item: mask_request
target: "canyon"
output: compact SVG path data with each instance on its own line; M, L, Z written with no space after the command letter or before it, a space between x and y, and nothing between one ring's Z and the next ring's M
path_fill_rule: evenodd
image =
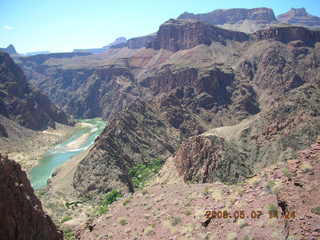
M0 52L0 143L6 139L13 142L34 132L74 125L74 119L102 117L107 124L92 146L57 169L46 187L35 192L54 221L44 215L40 201L33 195L33 191L20 166L1 156L0 167L7 174L3 176L12 190L0 181L0 190L16 196L14 191L27 192L26 198L10 199L11 206L28 204L28 210L35 220L37 234L22 227L16 234L4 229L6 236L23 233L32 236L36 234L46 239L63 239L53 222L76 239L170 239L269 239L316 239L320 236L318 199L320 126L320 31L312 27L319 25L318 19L302 9L292 9L287 13L276 17L272 10L267 8L217 10L204 14L185 13L160 25L156 33L127 40L120 37L115 43L105 47L106 51L94 55L89 51L75 51L71 53L54 53L31 56L11 56ZM238 219L232 216L224 221L206 220L203 213L213 207L218 211L254 210L263 212L262 219ZM271 219L269 211L285 214L295 211L298 217ZM105 207L106 197L118 192L121 198ZM147 170L156 163L161 163L161 171ZM26 189L18 190L14 187L19 180ZM248 23L255 24L255 28L247 32ZM138 184L144 174L149 176L145 182ZM10 212L3 221L8 226ZM24 224L25 216L21 213L18 217ZM5 198L0 203L9 204ZM14 174L19 176L11 181Z

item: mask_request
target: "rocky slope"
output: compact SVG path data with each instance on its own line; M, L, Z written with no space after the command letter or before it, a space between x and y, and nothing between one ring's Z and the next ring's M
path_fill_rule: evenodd
M38 91L31 88L19 66L16 65L7 53L0 53L0 93L1 97L0 102L0 115L12 120L25 127L35 130L42 130L51 127L55 127L55 122L66 124L71 124L65 113L60 110L54 105L50 101L47 97ZM0 123L5 125L5 122Z
M25 173L21 170L20 165L11 160L8 160L6 157L0 156L0 211L1 215L0 224L0 239L7 240L29 239L36 240L41 240L45 239L52 240L63 240L63 235L55 226L49 216L44 213L41 203L35 195Z
M308 13L305 8L292 8L287 12L278 16L277 17L278 21L282 23L290 24L307 26L312 27L316 27L320 26L320 17L314 16Z
M85 158L81 160L74 175L73 184L74 188L84 195L91 194L95 192L101 193L106 192L112 189L120 189L125 192L134 190L128 172L130 168L140 163L146 163L153 159L158 158L164 159L174 152L179 138L179 135L164 122L160 120L156 112L147 104L139 100L135 100L128 108L114 116L104 131L96 141L93 147Z
M320 132L319 118L320 116L316 106L318 105L319 93L319 87L311 85L301 87L280 98L269 110L262 113L244 128L237 137L231 137L233 133L230 130L228 139L220 138L214 135L222 135L211 131L205 133L201 136L192 137L183 142L176 153L172 161L174 162L180 176L186 181L201 183L220 181L229 183L236 182L244 178L248 178L263 167L267 166L271 164L289 159L294 157L296 152L308 146L315 141Z
M166 184L155 179L147 188L112 204L108 213L96 219L92 223L80 226L76 233L77 239L93 240L98 238L105 239L117 239L135 238L150 239L265 239L316 239L320 237L319 220L320 222L319 204L317 200L320 196L318 187L320 172L319 164L320 156L320 142L300 152L298 157L266 168L241 184L235 185L227 185L217 182L210 184ZM205 216L206 211L216 211L215 218L208 220ZM222 217L225 210L228 217Z

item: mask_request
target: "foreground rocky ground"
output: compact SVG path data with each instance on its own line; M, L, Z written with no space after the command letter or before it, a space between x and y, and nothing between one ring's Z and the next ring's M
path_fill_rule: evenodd
M63 236L62 232L58 231L56 227L49 216L44 213L41 202L39 200L35 195L25 172L21 170L20 165L6 157L0 156L0 217L0 240L7 240L28 239L37 240L62 240Z
M104 215L87 224L82 225L76 232L77 239L94 240L103 239L235 239L320 239L320 206L319 202L320 194L318 186L320 179L320 141L309 148L300 152L297 158L268 167L244 182L234 185L226 185L221 183L203 184L184 184L180 176L174 173L172 162L168 160L163 170L154 181L146 188L120 200L111 205L109 211ZM229 213L227 218L214 218L209 222L204 215L206 210L225 211ZM242 220L241 211L244 211L245 216ZM274 217L276 212L279 218Z

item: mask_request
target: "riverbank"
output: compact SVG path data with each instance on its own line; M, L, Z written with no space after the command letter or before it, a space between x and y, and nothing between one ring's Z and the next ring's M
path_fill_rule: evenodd
M71 160L75 156L83 152L89 148L93 144L96 137L100 135L103 130L105 126L105 122L101 119L95 118L97 119L85 119L79 120L76 129L71 136L58 144L49 149L46 153L42 155L36 166L32 168L28 175L32 185L34 189L39 189L45 187L47 184L47 182L55 171L58 168L66 162Z
M42 131L36 131L28 130L28 134L22 137L18 138L0 138L0 152L8 154L9 158L13 159L21 165L22 169L28 172L35 166L36 166L41 158L49 149L58 144L62 142L71 136L82 125L78 124L74 126L69 126L57 123L56 124L56 129L49 128L49 129Z

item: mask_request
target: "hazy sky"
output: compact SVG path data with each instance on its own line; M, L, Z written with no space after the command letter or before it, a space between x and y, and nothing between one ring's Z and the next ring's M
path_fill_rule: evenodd
M171 18L175 18L182 13L186 11L196 13L203 13L222 8L242 8L269 7L274 9L276 15L283 13L292 8L305 7L310 14L320 16L320 7L319 0L272 0L270 1L262 0L146 0L0 0L0 47L5 47L10 44L14 45L19 53L34 51L48 50L53 52L62 51L70 51L76 48L96 48L101 47L111 42L116 38L122 36L129 38L145 35L157 31L160 24Z

